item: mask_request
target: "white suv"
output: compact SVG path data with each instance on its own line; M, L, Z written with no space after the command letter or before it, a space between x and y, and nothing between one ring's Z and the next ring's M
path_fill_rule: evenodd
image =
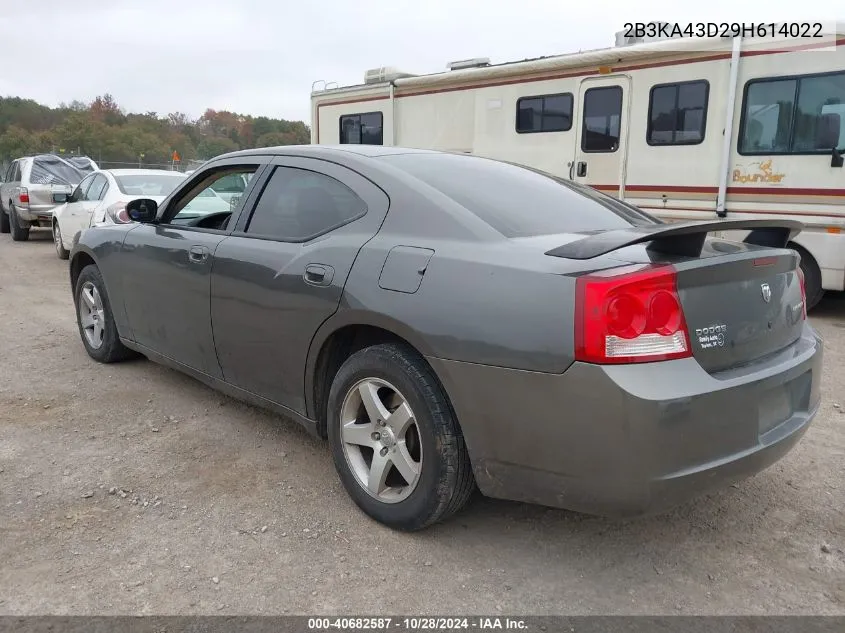
M11 233L14 241L24 241L28 239L30 228L36 227L52 228L52 213L56 206L64 203L71 192L89 173L98 169L97 165L87 157L64 158L50 154L44 154L31 157L23 157L12 162L5 174L0 174L3 182L0 186L0 233Z

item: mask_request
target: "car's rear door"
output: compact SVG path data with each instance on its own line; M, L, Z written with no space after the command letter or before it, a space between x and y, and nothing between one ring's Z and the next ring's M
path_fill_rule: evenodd
M304 372L309 346L317 328L337 310L348 274L361 247L377 233L390 204L387 195L373 183L351 169L319 159L286 157L273 160L273 170L256 201L246 201L251 211L242 213L233 233L217 249L211 280L211 309L215 346L225 379L232 384L304 414Z
M205 191L218 179L232 173L243 173L251 176L250 187L258 180L267 159L260 156L218 161L196 172L188 181L162 202L158 224L142 224L128 232L123 245L122 272L124 302L133 337L136 342L185 366L217 378L222 377L215 353L211 327L210 304L210 277L218 246L226 237L240 210L240 206L235 209L227 227L211 228L211 224L201 225L208 220L223 221L221 217L207 217L188 212L184 218L180 212Z

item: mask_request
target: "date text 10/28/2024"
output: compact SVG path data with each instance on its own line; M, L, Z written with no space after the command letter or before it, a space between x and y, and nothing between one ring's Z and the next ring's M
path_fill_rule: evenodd
M308 631L354 631L358 630L381 631L437 631L460 630L526 630L528 626L524 620L518 618L500 617L399 617L395 618L385 617L338 617L324 618L317 617L308 619Z

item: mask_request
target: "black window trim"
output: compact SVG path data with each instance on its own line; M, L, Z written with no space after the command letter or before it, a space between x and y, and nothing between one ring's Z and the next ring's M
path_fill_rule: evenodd
M677 82L668 82L654 85L650 88L647 116L646 140L648 145L653 147L682 146L698 145L704 142L706 136L708 109L709 111L709 91L710 85L708 80L704 79L697 79ZM675 141L667 143L660 143L652 142L651 138L652 126L652 120L653 94L656 89L670 87L676 87L675 106L675 111L677 112L681 86L704 83L705 90L701 131L701 136L699 140ZM678 130L674 129L672 134L676 134Z
M104 197L105 192L107 192L109 184L108 179L102 172L94 172L92 175L94 176L91 182L92 186L99 176L105 181L105 185L103 189L99 193L97 198L93 200L84 200L90 202L94 202L101 201ZM87 190L85 194L87 197ZM89 187L90 190L90 184Z
M380 119L380 123L382 139L381 144L372 144L375 146L384 146L384 112L380 111L367 111L369 112L349 113L339 115L338 123L339 139L339 144L360 145L364 145L364 143L358 143L356 144L343 142L343 119L349 117L360 117L370 115L378 115Z
M831 149L810 150L798 152L792 151L766 151L756 152L742 151L742 142L744 138L745 131L748 90L753 84L797 80L793 97L793 110L789 138L789 145L792 146L795 127L795 117L797 113L797 103L799 95L800 80L826 76L841 75L845 76L845 70L814 73L759 77L747 80L743 88L743 96L741 104L741 115L736 147L737 153L742 156L813 156L823 155L828 157L831 153Z
M571 131L573 126L574 113L575 107L575 100L573 92L563 92L561 93L555 93L536 95L527 95L519 97L516 102L514 128L517 134L557 133ZM569 126L563 129L555 130L546 130L542 129L536 130L519 130L519 118L520 104L523 100L532 99L543 99L543 108L541 111L541 126L545 108L545 99L551 97L564 97L567 95L570 99Z
M301 167L274 163L268 166L266 177L257 189L257 193L249 202L249 209L244 208L242 213L245 217L245 221L232 232L233 236L292 244L306 243L341 228L366 216L369 210L367 202L348 184L336 177L328 174L316 168ZM247 232L258 204L276 169L294 169L312 172L339 182L353 193L364 205L363 211L347 220L309 236L297 239L286 239L271 235Z
M172 230L206 233L229 236L238 233L234 230L236 225L254 202L259 185L263 187L262 180L268 171L269 161L273 159L272 155L257 154L223 160L206 164L192 174L185 182L178 185L158 207L156 226L166 227ZM225 229L218 229L170 223L174 216L170 214L170 207L183 199L185 195L176 195L191 191L211 174L223 171L234 171L254 167L255 171L237 205L231 212L228 224ZM168 222L164 222L163 218L169 215Z
M78 191L81 197L77 200L74 200L74 202L85 202L84 198L86 195L88 190L99 172L93 172L90 174L86 175L74 189L73 188L72 194ZM82 185L90 178L84 190L83 191Z
M625 95L623 86L620 84L613 84L611 85L603 85L590 87L585 90L581 105L581 137L580 144L582 153L597 154L612 154L618 152L621 146L623 137L623 129L622 122L625 106ZM586 138L586 111L585 104L586 96L590 91L597 90L606 90L609 89L616 89L620 92L619 137L616 148L612 150L594 150L586 149L584 145Z

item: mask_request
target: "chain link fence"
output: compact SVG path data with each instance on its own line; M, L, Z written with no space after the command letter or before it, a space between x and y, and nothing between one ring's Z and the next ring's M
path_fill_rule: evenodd
M207 161L199 160L178 161L169 163L149 163L142 160L138 161L97 161L92 157L98 165L100 169L158 169L183 172L195 170ZM8 169L12 162L10 159L4 159L0 161L0 181L5 180L5 176Z

